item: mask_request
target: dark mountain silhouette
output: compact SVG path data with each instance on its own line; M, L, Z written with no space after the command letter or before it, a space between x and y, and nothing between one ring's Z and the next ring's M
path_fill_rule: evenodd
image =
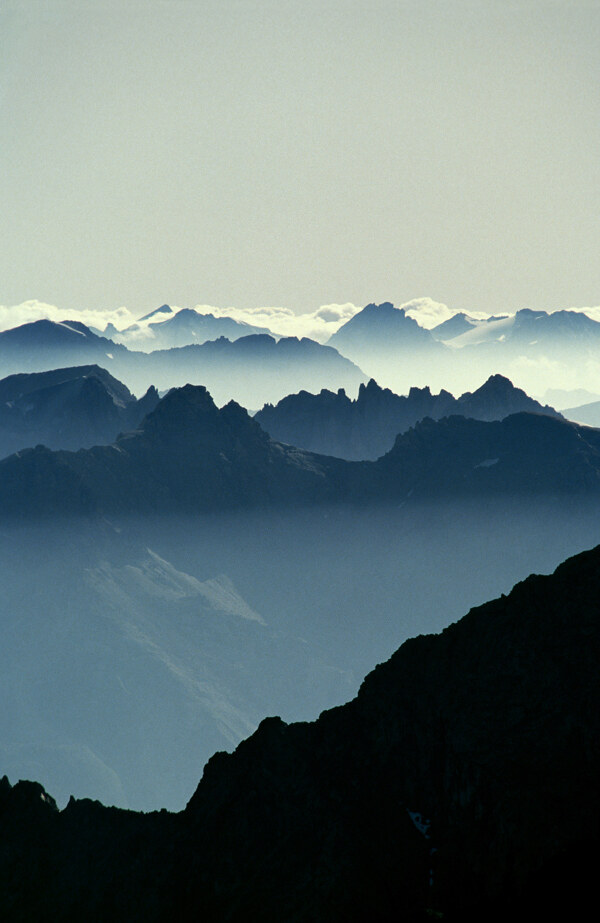
M498 422L483 422L455 416L436 421L426 418L409 431L398 436L391 451L375 462L350 462L274 443L245 410L232 401L219 411L205 388L189 386L171 391L145 419L138 431L121 436L113 446L100 446L75 452L52 451L42 446L22 451L0 462L0 512L6 516L29 517L53 513L130 512L184 512L336 502L354 503L393 502L414 498L557 494L598 496L600 485L600 432L540 414L518 413Z
M337 393L324 390L317 395L304 392L287 396L275 406L267 404L254 417L273 439L312 451L353 460L376 459L392 448L395 437L426 417L437 420L454 413L482 420L499 420L516 412L537 412L560 417L553 408L541 405L500 375L495 375L473 393L465 393L458 400L445 390L434 396L428 388L411 388L408 396L398 396L388 389L381 389L374 380L359 388L358 398L352 401L341 388Z
M495 423L454 416L437 421L426 419L407 432L398 436L391 451L373 464L377 471L375 495L405 492L407 497L429 498L511 495L516 498L534 495L560 496L589 495L591 502L596 502L600 488L600 431L579 426L541 414L517 413Z
M124 385L98 365L53 370L48 372L16 374L0 381L0 457L30 446L43 444L50 448L76 449L101 444L112 443L120 432L136 428L143 418L156 407L159 399L156 389L150 388L143 398L137 401Z
M84 907L86 920L191 920L336 921L445 919L473 923L480 920L585 918L594 895L600 813L600 607L600 548L565 561L551 577L531 576L506 596L479 607L440 634L410 640L365 679L356 700L322 714L316 722L290 725L270 717L231 755L218 753L208 762L199 786L183 812L140 815L73 799L61 813L38 783L2 781L0 789L1 844L0 897L3 919L80 920Z
M143 394L154 384L160 391L190 383L207 385L220 405L234 398L247 407L254 409L269 401L277 401L287 394L304 388L345 387L353 391L366 379L360 369L334 349L305 338L283 338L279 340L267 335L243 336L233 342L223 337L203 344L158 350L148 354L133 351L95 334L82 324L70 321L62 323L39 321L0 333L0 374L5 376L22 372L44 371L67 366L97 364L107 369L137 394Z
M335 459L321 458L273 442L243 408L232 401L219 411L205 387L189 385L169 392L145 419L138 431L121 435L114 445L96 447L78 452L52 451L42 446L20 452L1 462L0 509L15 515L102 510L184 512L191 510L223 509L279 503L325 500L333 490L338 490L337 480L327 473L344 464Z

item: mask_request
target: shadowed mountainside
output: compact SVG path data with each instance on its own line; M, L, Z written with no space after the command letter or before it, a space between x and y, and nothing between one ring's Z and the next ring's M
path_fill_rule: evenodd
M199 786L182 814L139 814L103 808L98 802L72 801L61 813L37 783L0 784L0 900L4 919L80 920L83 909L88 920L248 920L347 921L440 918L465 921L545 918L552 912L572 917L582 913L596 886L589 872L597 858L600 811L600 678L597 667L600 650L600 548L565 561L551 577L531 576L506 596L477 608L439 635L415 637L365 679L356 700L322 714L316 722L290 725L271 717L231 755L218 753L209 761Z

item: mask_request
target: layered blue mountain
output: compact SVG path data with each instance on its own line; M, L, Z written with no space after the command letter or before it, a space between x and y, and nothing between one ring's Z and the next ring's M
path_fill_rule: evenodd
M386 367L391 363L406 364L411 368L418 362L430 362L441 358L444 354L445 347L436 341L430 332L424 329L402 309L397 309L389 302L378 304L369 304L344 324L330 337L328 344L338 349L341 354L350 358L375 377L379 377L376 370L370 371L375 367Z
M200 784L182 813L139 814L103 808L98 802L72 800L62 812L38 783L2 780L0 790L1 845L0 902L3 919L79 919L116 920L189 920L336 921L444 919L466 923L520 919L585 919L594 900L600 814L600 611L600 548L563 563L551 577L531 576L509 594L475 609L441 634L415 637L367 677L354 701L322 714L316 722L289 725L270 717L232 755L217 753L205 768Z
M600 427L600 401L592 401L581 405L567 408L563 411L563 415L567 418L575 422L595 427Z
M0 375L49 370L67 366L96 364L107 369L136 394L142 395L154 384L160 391L189 384L206 384L219 404L235 399L248 408L256 409L268 401L278 401L286 394L306 388L314 389L345 387L353 393L366 378L359 368L331 347L323 346L307 338L283 338L279 340L267 335L243 336L232 342L224 337L199 345L157 350L148 354L136 352L95 334L82 323L68 321L57 323L45 320L23 325L0 333Z
M304 391L286 397L275 406L267 404L253 417L273 439L315 452L353 460L376 459L391 449L397 434L404 432L426 417L436 420L455 414L482 420L500 420L513 413L524 412L540 413L560 417L552 407L542 405L501 375L494 375L473 393L467 392L456 399L447 390L433 395L429 388L411 388L407 396L400 396L380 387L372 378L367 385L361 384L356 401L350 399L342 388L335 392L324 390L317 395Z
M317 389L345 387L354 393L366 378L358 367L331 347L319 344L307 338L288 337L279 339L266 335L243 336L233 342L223 337L207 343L166 350L158 350L146 355L129 353L142 361L143 375L139 382L156 379L159 389L191 383L205 384L219 405L233 399L248 409L256 409L268 401L267 395L277 395L276 400L313 382L317 382Z
M0 381L0 458L27 447L42 444L53 449L75 449L114 442L120 432L135 429L144 417L156 407L159 397L156 389L150 388L142 399L136 400L126 387L104 369L95 365L52 370L48 372L16 374Z
M474 318L463 312L459 312L430 330L435 339L444 342L455 338L479 326L485 329L485 325L504 319L507 316L492 316L483 320Z
M338 488L336 480L326 473L345 464L335 459L318 459L299 450L274 443L242 407L232 401L219 411L205 387L189 385L169 392L136 431L121 435L114 444L75 452L52 451L41 445L0 461L0 510L18 516L100 511L179 512L325 500Z
M518 413L494 423L453 416L437 421L426 418L404 434L398 435L391 450L375 462L351 462L275 443L243 408L233 402L218 410L206 388L190 386L172 390L145 419L137 431L120 436L114 445L71 452L49 450L41 445L0 461L0 512L5 516L34 517L49 513L178 512L322 504L403 501L407 498L550 494L598 496L600 485L600 432L542 414Z
M345 324L330 338L329 343L359 364L369 377L401 394L411 385L451 388L454 393L473 389L474 382L500 372L531 393L542 393L548 388L566 388L579 387L594 391L600 360L600 324L581 312L570 310L548 312L523 309L514 314L480 319L461 313L430 330L423 329L401 309L397 309L390 303L368 305Z

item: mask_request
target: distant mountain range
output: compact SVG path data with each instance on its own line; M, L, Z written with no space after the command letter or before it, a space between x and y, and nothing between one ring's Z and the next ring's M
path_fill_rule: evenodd
M0 332L0 375L44 371L67 366L96 364L107 369L137 394L143 394L154 384L160 391L190 383L207 385L220 404L234 398L247 407L254 410L268 401L277 401L287 394L305 388L318 389L344 386L353 392L366 379L361 370L331 347L321 345L309 339L283 338L279 340L267 335L243 336L233 342L223 337L203 344L155 351L149 354L131 351L124 346L97 335L84 325L73 321L59 323L43 320Z
M510 593L473 611L439 635L420 636L406 643L366 678L357 697L349 704L323 713L316 722L289 725L270 717L231 755L217 753L207 765L199 786L183 812L140 814L103 808L98 802L72 800L61 813L39 784L0 782L1 851L0 904L3 920L82 919L125 921L170 919L220 921L338 921L443 919L463 923L517 919L584 919L593 903L600 814L600 620L600 548L567 561L550 577L531 576Z
M512 315L492 317L482 320L460 313L430 330L423 329L401 309L387 303L367 305L336 332L328 342L359 365L368 376L399 393L406 391L410 385L446 386L455 391L473 388L473 382L500 372L530 392L541 393L547 388L574 387L594 388L600 368L600 324L581 312L573 311L546 312L523 309Z
M420 383L425 369L429 369L437 362L444 361L445 347L434 338L430 331L424 329L402 309L397 309L389 301L381 304L369 304L338 329L328 340L328 345L335 347L340 353L355 362L371 377L381 381L402 381L401 391L407 381Z
M103 335L133 350L148 352L158 349L168 349L197 343L198 344L224 337L231 341L254 334L271 334L271 331L265 328L237 321L230 317L201 313L193 309L182 309L176 312L166 304L142 318L138 322L120 331L111 326L104 331Z
M0 461L0 512L6 516L35 516L48 513L137 512L183 512L337 502L359 503L436 497L561 494L586 494L597 497L600 490L600 432L542 414L517 413L499 422L485 422L454 415L437 422L426 418L412 429L398 436L391 450L376 462L351 462L312 453L272 441L244 409L232 401L219 411L205 388L189 386L169 392L135 432L121 436L115 444L72 453L44 448L29 449Z
M0 381L0 458L24 448L42 444L53 449L75 449L114 442L120 432L135 429L144 417L155 408L159 400L157 390L151 387L143 398L137 401L123 384L97 365L89 365L37 373L24 373L10 376Z
M504 353L526 349L536 354L548 349L560 352L576 348L585 353L592 349L597 352L600 342L600 324L581 312L564 310L551 313L522 308L513 315L493 317L482 320L473 319L464 314L457 315L432 330L433 336L454 348L462 348L494 344L496 349L501 348Z
M581 405L564 409L563 415L568 419L578 423L594 427L600 427L600 401L592 401Z
M411 388L407 396L398 396L388 389L381 389L374 380L360 386L357 400L351 400L341 388L337 393L324 390L317 395L304 392L286 397L275 406L267 405L253 417L273 439L315 452L353 460L376 459L391 449L396 436L426 417L436 420L455 414L488 421L500 420L513 413L524 412L540 413L556 417L561 417L552 407L541 405L501 375L495 375L473 393L467 392L456 400L447 390L435 395L427 388Z
M116 329L107 327L103 337L76 321L39 321L0 333L0 375L77 365L97 364L106 368L137 394L144 393L152 383L161 390L190 383L207 385L219 404L233 399L253 410L303 389L314 392L324 389L353 391L370 378L398 394L407 393L410 387L448 388L455 394L473 390L478 382L500 373L531 394L542 394L549 388L595 390L600 368L600 324L579 311L546 312L523 309L512 315L476 319L460 313L432 330L424 329L404 311L387 302L367 305L338 329L325 347L308 339L282 338L247 331L262 329L245 327L233 319L184 310L174 313L165 305L138 322L139 330L128 329L125 348ZM576 400L561 406L577 406Z

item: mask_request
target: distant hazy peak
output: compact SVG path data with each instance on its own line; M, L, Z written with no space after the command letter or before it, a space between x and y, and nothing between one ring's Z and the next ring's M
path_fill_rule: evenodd
M163 314L174 314L173 309L167 304L163 304L163 305L138 319L138 322L146 321L158 315Z

